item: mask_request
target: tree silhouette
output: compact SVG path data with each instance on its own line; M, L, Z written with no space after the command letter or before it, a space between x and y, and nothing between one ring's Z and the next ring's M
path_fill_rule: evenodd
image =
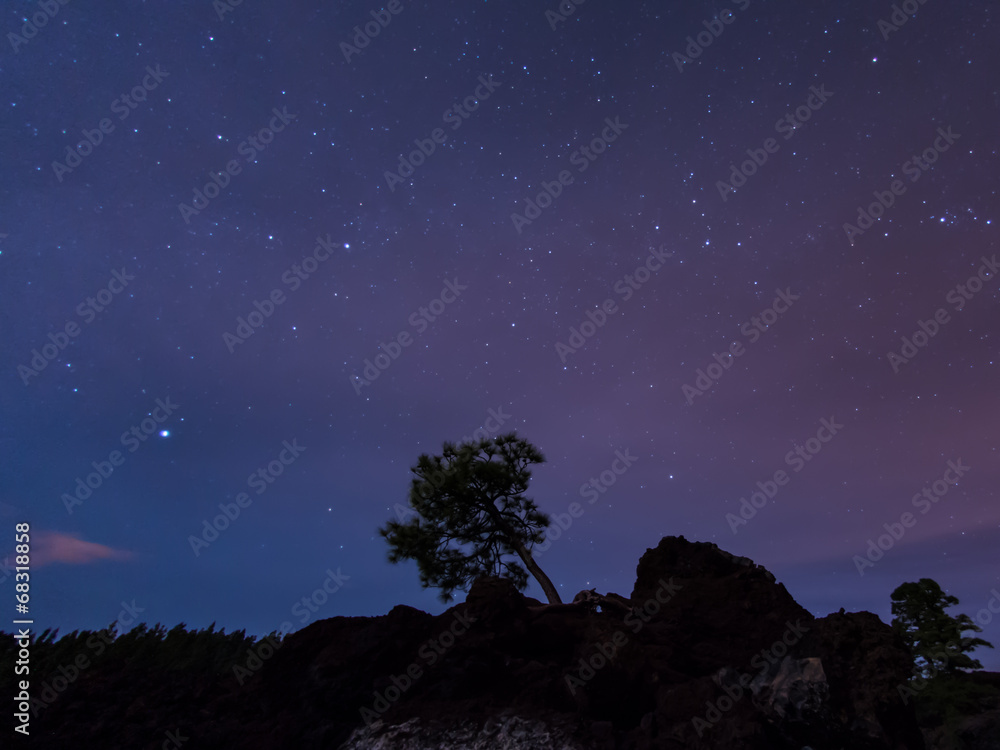
M892 626L904 638L914 656L916 665L926 677L937 672L954 673L961 669L982 669L982 664L965 653L979 646L993 647L991 643L979 638L962 636L964 631L981 632L981 628L965 613L953 617L947 614L944 609L959 604L959 598L944 593L936 581L923 577L918 583L907 582L897 587L891 594L893 619Z
M417 561L422 587L441 587L441 601L449 602L455 589L467 589L474 579L484 574L510 578L519 590L526 589L529 571L538 580L550 603L560 603L561 599L551 581L532 558L529 546L540 542L549 523L548 515L540 512L533 500L524 496L531 476L528 466L546 461L537 448L513 432L490 439L465 442L458 446L445 441L441 455L422 454L411 470L414 475L409 492L410 504L418 515L405 522L401 519L389 522L378 531L390 545L389 559L393 564L411 558ZM524 565L510 559L515 554Z

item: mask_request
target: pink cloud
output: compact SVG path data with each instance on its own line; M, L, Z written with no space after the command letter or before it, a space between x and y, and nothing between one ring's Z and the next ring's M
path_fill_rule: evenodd
M58 532L40 532L32 536L31 564L38 567L55 563L79 565L87 564L107 559L120 560L129 559L133 553L123 550L117 550L101 544L85 541L72 535Z

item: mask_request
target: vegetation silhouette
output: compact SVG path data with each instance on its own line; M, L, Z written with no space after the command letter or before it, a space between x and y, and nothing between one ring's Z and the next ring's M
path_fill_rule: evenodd
M485 575L509 578L522 592L527 586L529 570L539 583L550 603L562 603L556 588L531 555L530 546L541 542L550 520L525 493L531 477L530 465L546 461L538 448L513 432L487 439L469 441L458 445L445 441L441 455L422 454L411 470L414 474L409 493L410 506L418 515L406 521L390 521L378 531L390 546L388 558L393 564L410 558L417 562L422 587L440 587L442 602L452 601L454 589L466 590L477 577ZM516 555L523 565L509 558Z
M893 618L891 625L902 637L913 654L916 668L925 676L940 672L952 674L960 670L982 669L982 663L968 656L968 652L980 646L994 647L988 642L979 638L962 636L965 631L982 632L981 628L966 614L948 615L944 610L960 603L958 598L944 593L937 582L928 578L921 578L918 583L910 582L902 584L891 593Z

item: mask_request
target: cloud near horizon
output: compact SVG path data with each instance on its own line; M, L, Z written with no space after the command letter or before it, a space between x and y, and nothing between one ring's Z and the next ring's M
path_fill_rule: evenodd
M114 560L124 560L132 558L132 553L125 550L117 550L102 544L82 540L75 535L46 531L33 534L31 558L32 566L39 567L55 563L82 565L109 559Z

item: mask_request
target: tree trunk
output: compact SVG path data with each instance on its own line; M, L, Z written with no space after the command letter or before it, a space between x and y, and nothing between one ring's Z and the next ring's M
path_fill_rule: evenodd
M527 568L534 576L541 586L548 599L550 604L558 604L562 603L558 593L552 582L533 559L529 550L526 549L523 544L518 542L515 547L519 556L522 560Z
M562 604L561 599L555 587L549 578L533 559L529 550L518 540L509 525L503 518L500 512L491 502L484 508L495 521L498 527L504 531L507 537L512 543L518 555L532 575L536 578L548 599L550 604Z

